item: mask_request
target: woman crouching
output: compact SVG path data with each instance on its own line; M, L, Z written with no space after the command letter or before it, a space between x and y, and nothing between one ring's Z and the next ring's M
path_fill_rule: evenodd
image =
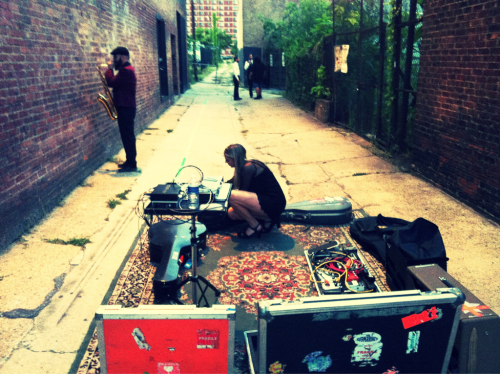
M231 220L242 220L246 221L248 225L246 229L237 235L242 238L260 237L262 233L267 233L271 231L274 225L279 227L279 219L286 206L286 198L278 182L269 168L263 163L257 160L246 160L246 149L238 144L232 144L225 149L224 154L226 163L235 169L234 176L230 182L234 183L230 197L228 215Z

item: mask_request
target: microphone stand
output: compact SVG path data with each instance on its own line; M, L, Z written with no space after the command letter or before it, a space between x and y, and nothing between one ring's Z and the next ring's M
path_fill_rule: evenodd
M192 295L193 303L198 307L200 307L201 301L204 299L205 303L204 307L210 307L209 303L205 295L206 289L212 289L215 293L216 297L220 296L221 292L214 286L205 278L201 276L197 275L198 244L198 240L196 234L196 216L198 212L194 213L191 213L191 226L190 230L191 234L191 247L192 269L192 275L183 280L176 288L176 292L178 290L187 283L190 282L192 283ZM199 302L197 299L197 290L198 286L201 292L201 296ZM201 283L202 283L206 286L203 288Z

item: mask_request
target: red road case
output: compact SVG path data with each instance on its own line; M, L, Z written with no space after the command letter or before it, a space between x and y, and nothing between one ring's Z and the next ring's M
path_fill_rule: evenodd
M105 374L120 373L154 374L205 373L234 373L234 364L235 306L215 305L210 308L197 308L193 305L143 305L136 308L123 308L118 305L100 306L96 313L96 317L101 373Z
M460 288L466 297L460 317L460 321L454 346L453 357L457 361L455 365L452 360L451 368L456 365L459 373L500 373L500 360L499 356L500 338L500 317L461 284L436 264L431 265L409 266L408 271L414 282L414 286L422 290L435 290L439 288L452 286Z

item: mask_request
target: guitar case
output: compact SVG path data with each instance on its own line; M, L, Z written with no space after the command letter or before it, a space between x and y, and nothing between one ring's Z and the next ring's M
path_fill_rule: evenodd
M325 198L304 201L285 205L285 210L280 217L280 221L285 222L290 221L301 222L309 224L324 225L342 225L349 224L353 219L351 202L347 199L343 197L323 197Z
M177 286L181 280L179 275L179 271L182 264L181 259L185 255L189 256L191 252L191 223L179 220L168 220L158 222L150 226L148 233L150 256L150 261L157 264L156 270L153 280L153 291L157 300L167 299L172 300L177 300ZM203 249L206 245L207 230L204 224L196 222L196 231L197 247Z

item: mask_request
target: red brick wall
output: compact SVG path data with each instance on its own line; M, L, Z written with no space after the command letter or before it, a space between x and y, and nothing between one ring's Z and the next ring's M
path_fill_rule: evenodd
M500 3L496 0L441 0L437 1L426 1L424 5L424 16L416 123L414 128L415 162L421 173L451 194L494 219L500 219Z
M0 250L4 249L14 240L46 214L93 171L118 152L122 146L116 122L111 121L101 104L96 101L98 93L105 93L95 66L110 59L109 52L119 45L128 47L138 77L136 134L148 125L175 100L173 87L170 39L172 35L177 35L176 11L185 17L185 1L177 0L2 0L0 6ZM161 102L159 85L156 20L158 15L165 21L169 78L169 98Z

